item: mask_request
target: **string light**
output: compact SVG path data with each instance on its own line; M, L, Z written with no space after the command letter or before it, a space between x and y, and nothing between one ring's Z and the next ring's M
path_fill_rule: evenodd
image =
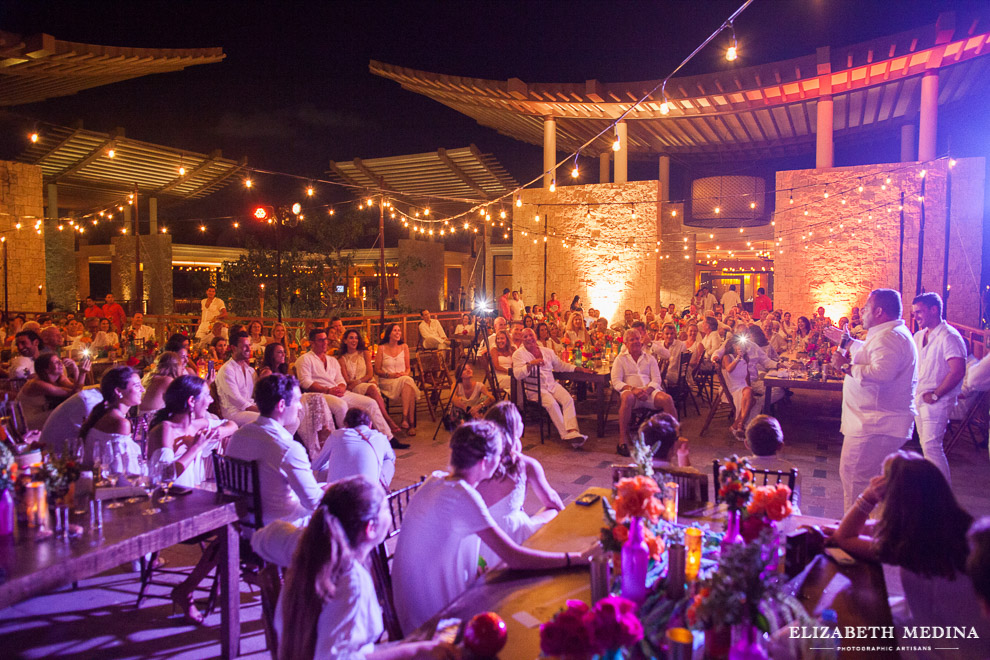
M244 181L244 186L249 189L253 186L253 182L250 178L246 178Z
M733 24L730 22L728 25L733 32L732 41L731 45L727 48L725 57L727 61L735 61L738 57L738 48L736 36L734 30Z
M111 158L111 159L115 157L115 150L112 148L110 148L107 153L108 157Z
M314 190L313 186L308 186L306 189L306 195L312 197L314 194Z
M550 193L555 192L556 189L555 178L553 178L549 187L549 191L552 192Z
M29 136L30 141L33 143L37 143L39 139L39 134L36 132L32 132Z

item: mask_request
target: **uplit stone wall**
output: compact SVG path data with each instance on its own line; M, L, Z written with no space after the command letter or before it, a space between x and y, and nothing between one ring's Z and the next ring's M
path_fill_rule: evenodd
M557 187L554 193L542 189L525 190L522 194L522 206L513 206L513 288L522 287L527 304L538 304L544 297L544 229L548 232L545 289L547 299L553 291L566 306L576 294L580 296L585 309L595 308L612 321L619 320L626 308L642 311L647 305L657 307L658 237L657 205L659 183L655 180ZM693 273L693 261L684 268ZM534 222L539 213L540 223Z
M45 312L47 296L46 287L44 224L40 226L41 232L35 230L35 224L44 217L42 170L37 166L0 160L0 235L7 237L8 263L7 295L10 311ZM3 304L2 278L0 280L0 312ZM17 223L21 223L21 229L16 228Z
M417 311L425 308L434 311L440 310L443 294L445 244L439 240L400 239L398 243L398 267L399 273L398 300L401 305Z
M75 253L75 232L57 217L46 219L44 223L47 297L56 310L72 310L76 308L77 292L76 262Z
M172 252L171 234L157 234L155 235L142 235L140 239L142 266L143 297L148 301L147 309L150 314L171 314L173 309ZM129 235L111 237L111 290L118 302L136 299L134 285L134 260L135 256L134 237ZM128 311L129 315L137 310L136 303Z
M921 266L921 289L942 293L946 283L952 287L947 306L949 320L968 325L978 324L980 281L982 266L982 236L985 166L983 158L959 159L952 170L950 240L947 247L945 239L947 208L946 186L949 164L945 159L926 163L897 163L838 168L777 172L776 186L775 238L781 241L776 249L774 307L799 315L809 315L820 305L833 320L849 315L852 307L862 305L872 288L900 288L907 313L917 290L919 239L922 202L925 209L924 245ZM900 203L904 196L904 240L900 241ZM942 274L948 249L948 281ZM923 202L919 201L923 181L925 188Z
M695 291L697 254L696 247L698 229L691 227L685 227L683 223L684 211L684 203L664 203L661 212L660 259L658 273L658 284L659 300L664 307L673 302L677 309L683 309L689 305L693 299Z

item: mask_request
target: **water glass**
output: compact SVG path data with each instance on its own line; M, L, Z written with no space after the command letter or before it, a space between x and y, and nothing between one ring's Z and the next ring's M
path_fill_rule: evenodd
M111 488L115 488L120 480L122 468L121 461L119 461L113 444L108 443L101 449L102 456L101 467L105 481ZM123 507L124 503L114 499L107 507L109 509L115 509Z
M160 481L160 471L157 465L148 461L143 458L139 458L139 463L142 473L140 483L148 498L148 508L141 513L144 515L153 515L158 513L162 510L154 505L153 494Z
M169 491L177 477L175 461L171 462L160 462L160 483L164 491L164 495L158 502L165 503L175 500L175 497L169 495Z

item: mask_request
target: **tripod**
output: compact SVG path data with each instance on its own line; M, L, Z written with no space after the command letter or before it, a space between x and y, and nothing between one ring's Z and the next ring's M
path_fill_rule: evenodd
M497 373L490 352L490 345L488 339L488 321L483 317L478 317L476 322L475 335L470 347L465 351L463 357L459 359L457 365L450 395L443 409L441 417L434 432L433 439L435 441L443 421L448 415L457 386L460 382L464 366L476 359L479 345L482 341L486 349L486 374L493 386L493 396L498 403L501 392L498 387Z

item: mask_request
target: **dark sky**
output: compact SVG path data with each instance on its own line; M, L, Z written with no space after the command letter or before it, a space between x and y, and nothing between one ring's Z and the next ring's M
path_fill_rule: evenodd
M81 118L87 128L104 131L123 125L129 137L204 152L220 147L228 158L247 157L255 167L321 177L330 159L373 158L476 144L484 151L493 152L521 182L533 178L541 168L540 149L506 138L439 104L368 73L369 59L436 72L494 79L518 77L528 82L581 82L592 77L607 82L663 78L743 1L713 0L521 2L239 2L217 1L47 2L36 0L4 0L0 5L0 30L24 34L45 32L66 40L109 45L149 47L223 47L226 61L120 83L13 109L16 113L64 124ZM736 22L742 66L810 54L819 45L841 46L932 23L940 11L986 9L987 3L933 0L757 0ZM723 58L725 37L703 51L685 71L700 74L730 66ZM228 193L218 203L237 204ZM327 199L340 193L320 189ZM640 177L652 176L653 164Z

